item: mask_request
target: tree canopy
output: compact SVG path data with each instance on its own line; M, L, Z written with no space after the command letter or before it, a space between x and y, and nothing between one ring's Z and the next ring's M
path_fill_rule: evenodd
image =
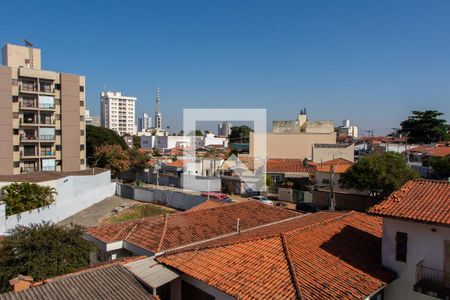
M130 166L128 152L119 145L103 145L95 149L94 157L95 166L106 168L111 170L112 175L115 177L121 172L128 170Z
M118 133L113 130L106 128L89 125L86 125L86 156L88 159L88 163L92 164L93 160L92 158L95 152L95 149L103 145L119 145L123 149L127 149L128 147L124 140Z
M373 154L363 157L343 174L341 175L339 183L343 188L353 188L361 191L364 190L368 190L371 195L375 195L385 197L394 191L398 189L409 180L416 178L419 175L409 167L401 155L393 152L388 152L381 154Z
M249 126L243 125L239 126L235 126L231 128L231 132L229 137L231 143L249 143L249 137L250 133L252 130Z
M90 253L96 249L93 243L89 242L82 238L83 230L78 226L64 227L52 223L45 222L38 224L33 224L29 226L18 226L11 230L9 236L6 236L0 248L0 292L6 292L10 289L8 281L20 274L30 276L37 281L72 272L89 265Z
M428 160L428 165L435 171L437 176L442 179L445 179L450 178L450 155L448 155L444 157L430 157Z
M12 215L17 214L37 208L47 206L55 202L56 191L53 187L43 186L33 183L23 182L25 183L14 183L1 187L1 197L0 199L6 203L6 215Z
M413 111L411 116L410 116L400 124L401 126L400 133L408 136L408 142L413 143L423 143L427 144L440 141L449 139L448 128L445 119L438 118L444 114L434 110L427 110L425 111Z

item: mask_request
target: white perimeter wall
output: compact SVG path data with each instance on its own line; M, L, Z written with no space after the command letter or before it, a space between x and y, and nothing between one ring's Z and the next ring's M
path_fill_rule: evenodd
M36 209L16 215L13 215L6 218L2 210L5 207L0 206L0 235L4 235L8 230L13 228L18 225L28 225L31 223L38 223L45 221L59 222L76 213L102 200L115 194L116 184L111 182L110 170L96 175L86 176L69 176L57 180L39 183L39 185L54 187L57 191L56 202L50 206ZM11 183L5 182L0 182L0 188Z
M410 222L392 219L388 218L384 218L383 223L382 256L382 261L384 266L396 272L400 276L385 289L385 300L398 299L437 299L417 292L412 289L415 283L416 266L422 259L424 262L424 266L440 270L443 270L444 262L444 240L450 240L450 228L441 226L437 226L420 223ZM408 234L407 247L407 262L400 262L395 259L396 237L396 232L404 232ZM432 232L433 228L437 232Z

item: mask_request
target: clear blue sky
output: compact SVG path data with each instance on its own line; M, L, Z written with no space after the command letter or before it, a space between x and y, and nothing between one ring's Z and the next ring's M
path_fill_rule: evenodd
M396 128L411 110L435 109L444 112L446 120L450 120L450 1L444 0L402 1L388 0L232 1L106 1L102 4L95 1L10 1L0 12L0 43L19 43L24 36L43 50L43 68L85 75L87 79L87 106L96 115L99 110L99 93L105 87L138 97L137 113L148 112L153 116L156 86L160 87L164 123L175 129L181 129L182 108L258 107L268 109L268 120L295 118L300 108L306 107L311 120L330 119L340 123L342 119L350 119L362 129Z

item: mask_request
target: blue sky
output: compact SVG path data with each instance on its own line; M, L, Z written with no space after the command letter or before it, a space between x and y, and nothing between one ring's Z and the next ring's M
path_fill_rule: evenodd
M267 108L269 121L276 119L295 119L300 108L307 107L310 120L331 119L339 123L344 119L350 119L362 129L384 129L398 126L411 110L435 109L444 112L446 120L450 118L450 1L444 0L403 1L385 0L235 1L200 1L90 1L26 1L9 1L7 8L0 11L0 43L19 43L24 36L43 50L43 68L85 75L87 79L87 106L96 115L99 110L99 94L104 87L138 97L137 112L154 114L155 87L160 86L164 123L175 130L182 128L182 108Z

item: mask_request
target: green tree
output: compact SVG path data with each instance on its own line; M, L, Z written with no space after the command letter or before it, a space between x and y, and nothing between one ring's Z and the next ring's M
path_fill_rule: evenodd
M373 154L363 157L355 164L344 173L341 175L339 183L343 188L354 188L361 191L364 190L368 190L371 195L375 195L385 197L394 191L398 189L409 180L418 177L418 174L409 167L401 155L393 152L387 152L382 154Z
M127 149L128 147L122 137L116 132L108 128L98 127L90 125L86 125L86 156L90 165L95 161L93 157L95 153L95 149L101 146L106 145L119 145L123 149Z
M93 157L96 162L96 166L105 168L110 169L113 176L115 177L121 172L128 170L129 166L129 159L128 152L123 149L120 145L102 145L104 146L97 147Z
M146 154L135 148L128 150L129 164L129 168L134 172L136 177L139 172L143 172L143 170L149 167L148 158Z
M6 203L6 215L13 215L37 208L47 206L55 202L56 190L52 187L38 185L34 183L12 183L1 188L1 200Z
M141 147L141 140L139 136L134 135L133 138L133 147L137 149L140 149Z
M241 126L236 126L231 128L231 132L229 137L231 143L249 143L249 137L250 133L252 130L249 126L243 125Z
M18 226L11 230L9 236L6 236L0 249L0 292L6 292L10 289L8 281L20 274L31 276L35 280L41 280L76 271L89 265L89 261L90 253L96 250L94 244L82 238L83 231L81 227L77 226L64 227L59 225L47 222L39 224L32 224L29 226Z
M195 136L203 136L203 134L202 130L198 129L196 129L195 132Z
M410 116L400 124L401 126L400 133L408 136L408 142L413 143L424 143L426 144L440 141L449 139L448 131L448 127L446 124L446 120L438 118L444 114L438 111L430 110L425 111L413 111L411 116Z
M437 173L438 177L443 179L450 178L450 155L448 155L444 157L437 157L433 156L428 159L428 165Z

